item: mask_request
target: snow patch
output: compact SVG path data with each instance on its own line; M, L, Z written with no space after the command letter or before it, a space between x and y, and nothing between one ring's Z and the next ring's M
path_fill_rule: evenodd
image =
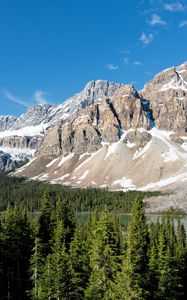
M176 152L172 147L171 149L170 147L169 152L166 152L160 155L164 158L164 162L168 162L175 161L178 159L179 159L179 158Z
M81 180L82 180L86 178L89 172L89 170L86 170L83 175L78 179Z
M28 163L21 167L17 170L16 170L15 174L20 173L28 167L33 161L37 159L36 157L32 159L31 159Z
M60 157L56 158L50 162L50 163L46 165L47 168L52 166L59 158Z
M80 160L85 156L89 155L88 151L87 153L84 153L79 156L79 160Z
M73 158L74 154L75 153L72 153L64 157L62 157L62 158L58 165L58 167L60 167L68 160L72 158Z
M136 144L134 143L130 143L128 140L126 144L129 148L132 148L136 146Z
M71 174L68 174L70 173L66 174L62 176L61 177L56 179L58 181L59 180L63 180Z
M170 140L170 135L175 133L172 131L160 130L155 127L153 128L149 131L144 130L147 132L151 134L153 136L151 137L156 137L163 140L166 139Z
M112 143L112 144L108 146L108 150L106 156L105 155L105 160L111 155L116 152L117 149L119 145L125 138L127 134L128 133L123 131L123 135L122 133L120 140L118 142Z
M138 190L143 191L154 189L160 188L176 182L179 181L183 181L187 180L187 172L186 172L175 176L160 180L160 181L153 183L151 183L138 189Z
M145 154L148 150L149 149L152 142L153 141L149 141L146 145L145 147L141 148L141 149L136 151L133 156L133 160L134 160L140 157L140 156L144 157Z
M97 151L95 152L90 154L90 157L89 157L85 160L74 170L75 172L79 170L80 168L81 170L81 167L92 159L98 152Z
M27 126L21 129L15 130L8 130L1 132L0 133L0 138L12 136L29 136L44 135L46 129L48 125L43 123L39 124L41 125L29 126Z
M179 80L173 79L168 83L164 84L160 90L162 91L166 91L170 89L174 89L175 90L180 89L184 91L187 91L187 82L183 80L181 76L180 75L180 79Z
M34 156L34 154L36 151L36 149L22 148L12 148L4 147L0 147L0 151L2 151L9 154L13 157L24 156L28 157L30 156Z
M184 142L181 146L183 150L187 152L187 142Z
M131 97L131 95L129 94L126 94L122 95L122 97Z
M124 177L123 178L115 180L112 184L113 185L119 185L124 188L129 188L133 189L137 187L133 184L133 183L131 179Z

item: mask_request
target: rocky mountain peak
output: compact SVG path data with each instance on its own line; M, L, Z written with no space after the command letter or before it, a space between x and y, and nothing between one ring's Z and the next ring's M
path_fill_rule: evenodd
M177 67L172 67L163 71L155 76L152 80L145 85L143 90L140 92L143 98L150 101L150 107L153 112L153 116L156 121L156 127L160 129L172 130L183 133L187 133L187 62Z
M162 93L162 91L171 90L178 90L176 89L187 91L187 62L184 63L176 67L174 67L174 66L164 70L161 72L155 75L153 79L150 82L146 83L142 91L139 92L153 92L153 90L157 92L160 90Z
M13 130L17 130L27 126L35 126L40 124L44 121L47 116L52 105L46 104L39 104L34 106L33 106L26 111L27 112L23 114L18 118L17 119L11 129Z
M105 80L99 80L95 81L89 81L86 85L84 89L81 93L89 98L92 98L92 100L96 100L97 101L102 99L99 99L104 97L111 96L124 84L110 82Z
M82 109L97 102L103 101L106 97L110 97L114 95L123 84L110 82L105 80L98 80L96 81L89 81L86 85L84 89L80 92L76 94L72 97L68 99L64 102L63 106L67 108L68 107L70 108L70 112L72 112L72 110L81 109Z
M17 119L17 117L8 115L6 116L0 116L0 132L6 130L7 130L13 126Z

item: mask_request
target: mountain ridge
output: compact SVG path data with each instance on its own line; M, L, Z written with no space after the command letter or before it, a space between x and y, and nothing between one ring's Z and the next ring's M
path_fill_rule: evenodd
M82 92L76 94L68 99L62 104L43 108L37 112L42 121L34 120L32 136L24 135L24 128L10 131L6 137L6 130L0 132L0 151L4 147L26 149L31 149L35 151L34 159L16 171L15 175L41 180L47 180L54 183L60 183L77 187L93 186L124 190L131 189L165 189L178 189L187 179L187 65L185 63L177 67L173 67L159 73L138 92L133 85L116 84L101 80L88 82ZM22 130L22 136L16 140L16 135ZM30 124L28 120L24 124Z

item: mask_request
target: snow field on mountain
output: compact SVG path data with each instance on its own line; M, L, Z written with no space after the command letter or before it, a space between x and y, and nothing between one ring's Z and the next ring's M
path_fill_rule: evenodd
M17 136L22 137L26 136L30 136L43 135L47 127L47 124L43 124L42 122L42 124L34 126L28 126L21 128L23 129L13 130L9 130L0 132L0 138L6 137Z

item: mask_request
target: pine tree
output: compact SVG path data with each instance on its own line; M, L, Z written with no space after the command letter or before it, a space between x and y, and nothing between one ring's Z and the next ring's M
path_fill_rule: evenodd
M33 284L32 293L32 299L39 299L40 290L39 292L40 286L40 280L43 273L44 266L44 262L45 262L44 258L42 255L42 245L40 240L36 235L35 239L33 251L33 255L32 253L30 264L31 264L30 270L31 274L31 279Z
M148 254L147 254L149 242L148 235L148 229L146 224L144 208L143 207L143 201L138 197L135 201L132 212L132 219L129 224L126 236L126 249L122 265L122 270L118 274L117 278L117 282L113 299L127 300L143 300L147 299L149 294L148 289Z
M88 286L85 292L85 299L95 300L106 299L110 299L110 295L112 287L112 283L114 280L116 271L117 263L116 265L117 259L115 256L116 242L116 233L114 232L114 228L113 224L109 221L109 215L106 210L101 216L93 229L93 232L90 255L90 260L91 274L89 280Z
M56 207L55 211L54 222L56 224L60 221L62 221L64 230L63 233L63 241L68 252L69 250L70 244L72 240L74 233L76 225L75 216L73 209L71 205L68 201L64 200L62 200L59 198L56 203Z
M177 288L178 294L178 299L186 299L187 297L187 290L186 286L187 278L187 262L186 239L186 233L183 224L182 225L180 221L178 222L177 231L177 242L175 248L175 261L177 266L178 274L178 284Z
M39 217L39 221L38 238L40 239L42 247L41 252L42 250L42 254L45 258L50 252L50 245L52 234L52 219L51 217L52 213L51 204L50 195L48 190L46 190L41 199L41 207L40 209L41 213Z
M29 271L29 264L32 246L31 234L28 221L25 212L21 212L19 206L11 207L10 204L7 208L6 212L2 219L1 232L1 244L3 255L3 261L1 267L2 271L1 286L1 297L9 299L26 299L26 293L30 288L30 283L28 269Z
M150 246L148 251L149 263L149 274L148 278L149 282L148 284L148 288L150 292L149 299L155 299L155 292L157 291L158 285L158 254L157 249L156 242L154 239L150 239Z
M54 235L54 243L52 247L52 253L48 254L46 262L40 283L39 291L39 295L38 299L43 299L67 300L71 299L69 296L70 287L69 287L71 280L70 276L69 257L68 253L66 251L65 245L63 241L64 229L63 222L59 221L55 230Z
M181 295L181 287L180 269L176 260L175 251L176 253L176 245L172 242L177 240L176 239L175 233L173 229L173 226L167 217L167 221L165 218L162 222L159 234L158 247L158 290L157 288L155 299L161 300L162 299L175 300L180 299Z
M85 290L88 283L89 275L90 275L89 258L89 251L90 245L87 240L87 233L86 228L88 227L81 224L81 226L77 227L76 231L75 232L74 237L71 243L70 249L70 253L69 257L71 274L70 295L70 299L74 300L79 299L83 299L84 294L84 290Z

